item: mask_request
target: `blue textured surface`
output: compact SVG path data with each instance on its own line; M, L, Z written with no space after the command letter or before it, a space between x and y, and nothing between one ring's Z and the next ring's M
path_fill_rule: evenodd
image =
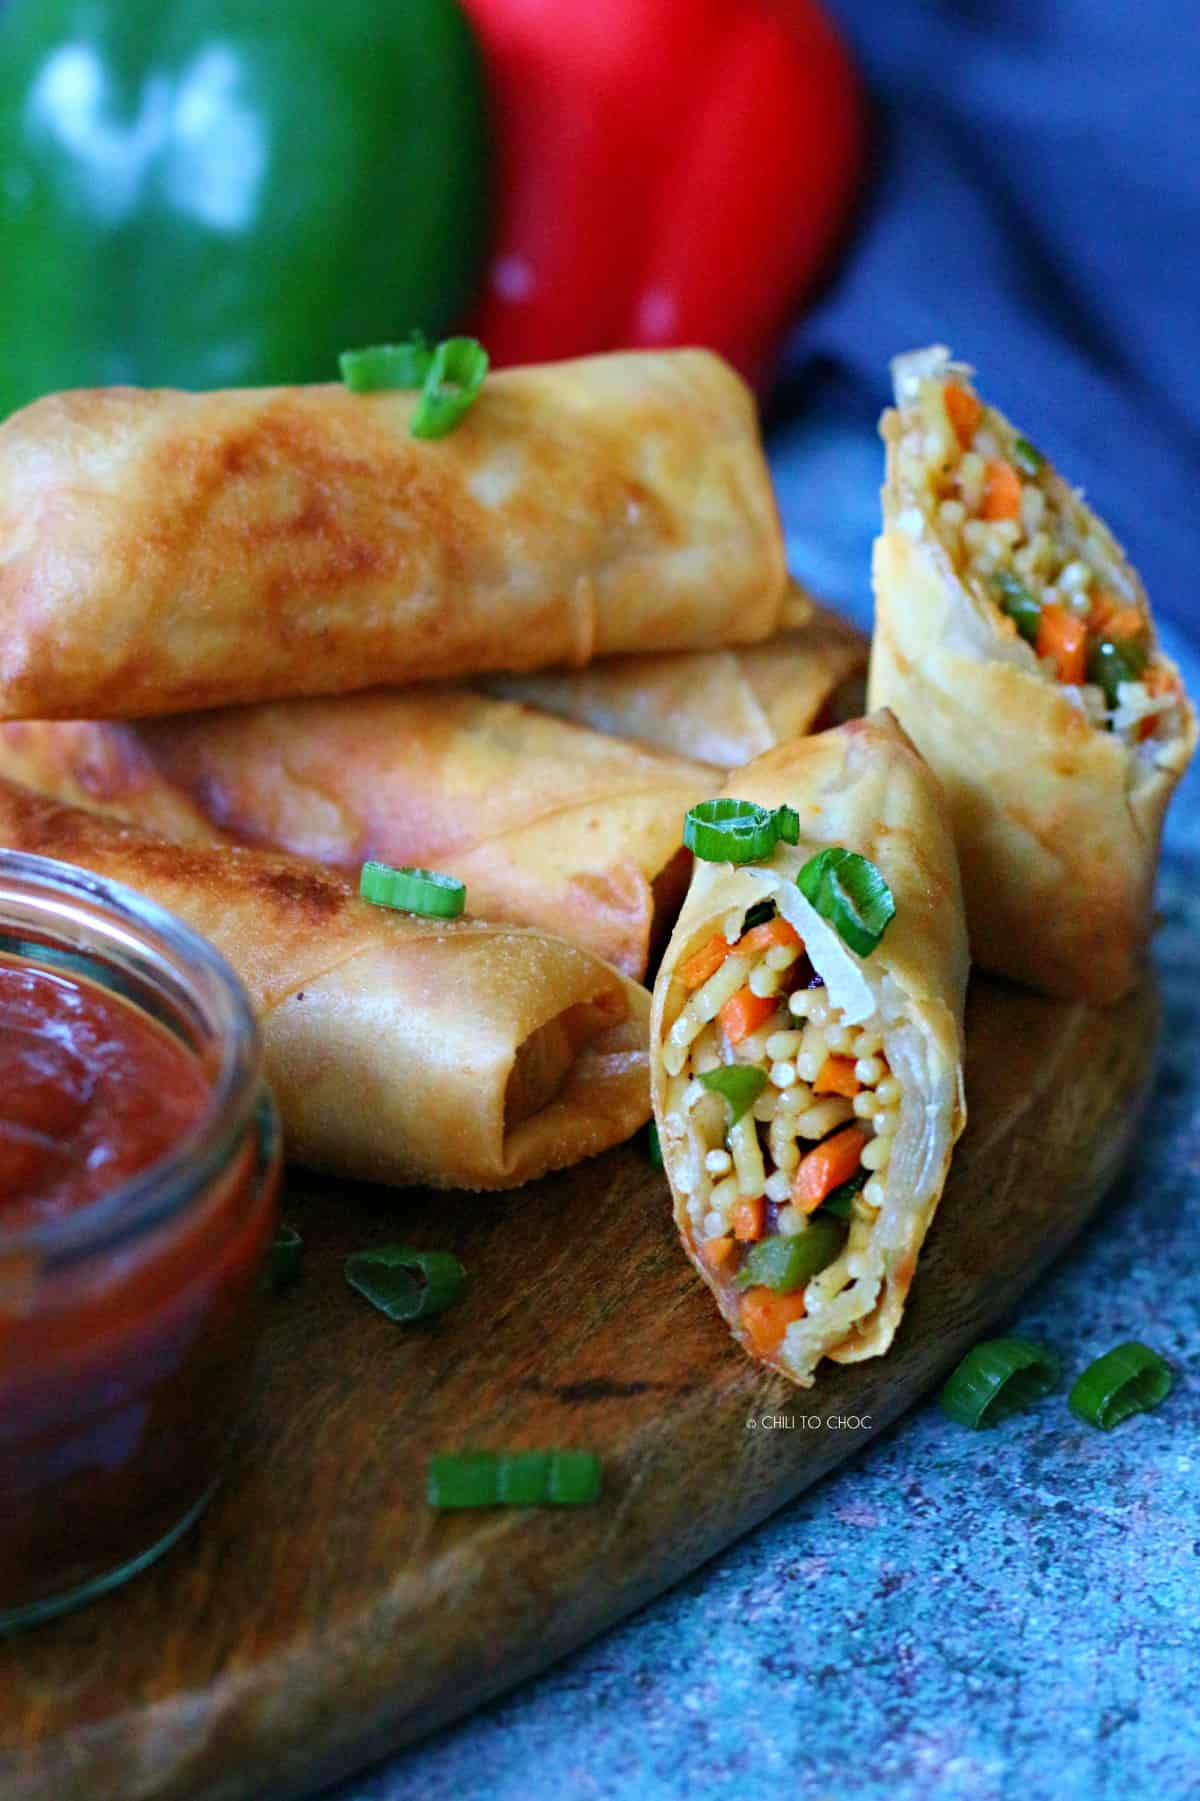
M684 1585L539 1679L340 1792L337 1801L546 1796L831 1801L1177 1801L1200 1794L1200 1441L1200 1289L1192 1273L1200 1259L1200 775L1191 775L1169 818L1156 952L1168 1005L1161 1074L1136 1170L1108 1211L1022 1306L1015 1327L1062 1349L1070 1371L1122 1339L1144 1338L1172 1361L1177 1385L1167 1404L1106 1436L1077 1425L1060 1397L982 1437L954 1427L929 1403ZM774 461L793 568L864 622L882 457L874 433L888 355L938 337L980 366L983 384L1096 499L1143 569L1160 613L1195 622L1200 449L1200 361L1196 358L1200 185L1194 110L1200 89L1200 30L1178 1L1044 0L836 0L882 98L882 177L842 279L798 334L775 410ZM1167 632L1193 693L1200 691L1200 658Z

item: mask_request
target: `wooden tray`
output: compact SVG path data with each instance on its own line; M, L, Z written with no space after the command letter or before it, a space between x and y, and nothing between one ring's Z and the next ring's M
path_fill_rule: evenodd
M970 1342L996 1323L1092 1213L1118 1170L1148 1086L1159 1007L1150 987L1106 1015L976 982L968 1014L970 1119L895 1348L885 1360L825 1371L809 1392L757 1372L733 1345L675 1242L664 1181L630 1148L503 1198L397 1194L294 1178L285 1208L308 1247L301 1282L274 1302L246 1430L226 1484L199 1527L155 1568L106 1600L0 1645L0 1793L9 1801L218 1801L304 1794L461 1713L532 1673L664 1589L851 1454L931 1387ZM436 1516L422 1498L427 1453L466 1447L589 1446L604 1456L605 1495L595 1508ZM458 1251L471 1274L468 1297L424 1327L394 1327L345 1286L341 1263L348 1250L399 1238ZM838 1429L811 1420L869 1415L870 1427ZM762 1429L763 1414L791 1416L792 1429Z

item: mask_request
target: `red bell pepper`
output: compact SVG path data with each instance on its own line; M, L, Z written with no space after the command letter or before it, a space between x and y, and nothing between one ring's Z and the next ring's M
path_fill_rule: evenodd
M848 51L816 0L464 0L482 43L499 150L495 242L475 329L498 364L549 359L615 347L708 344L754 379L760 379L795 307L826 268L858 187L866 139L863 93Z

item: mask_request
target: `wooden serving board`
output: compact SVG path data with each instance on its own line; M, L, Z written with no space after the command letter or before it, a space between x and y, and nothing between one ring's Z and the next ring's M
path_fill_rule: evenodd
M1150 986L1105 1015L977 982L970 996L968 1094L971 1115L895 1347L885 1360L825 1371L809 1392L757 1371L734 1346L675 1242L664 1179L629 1148L506 1197L397 1195L295 1177L284 1210L306 1239L304 1275L274 1302L246 1428L226 1483L201 1524L155 1568L107 1599L0 1645L0 1793L9 1801L216 1801L304 1794L446 1721L535 1671L656 1594L827 1472L928 1390L972 1341L997 1323L1091 1214L1116 1175L1147 1090L1159 1009ZM604 1457L605 1493L593 1508L437 1516L424 1504L424 1460L434 1448L588 1446ZM341 1272L346 1252L392 1239L455 1249L470 1271L470 1290L453 1310L421 1327L395 1327L349 1290ZM870 1417L870 1429L751 1429L762 1414Z

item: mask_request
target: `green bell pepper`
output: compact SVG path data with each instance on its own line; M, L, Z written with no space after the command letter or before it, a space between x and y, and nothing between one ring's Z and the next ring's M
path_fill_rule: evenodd
M476 45L454 0L10 0L0 13L0 415L51 389L117 383L198 387L336 379L339 351L420 328L436 339L470 301L485 241L488 159L482 74Z

